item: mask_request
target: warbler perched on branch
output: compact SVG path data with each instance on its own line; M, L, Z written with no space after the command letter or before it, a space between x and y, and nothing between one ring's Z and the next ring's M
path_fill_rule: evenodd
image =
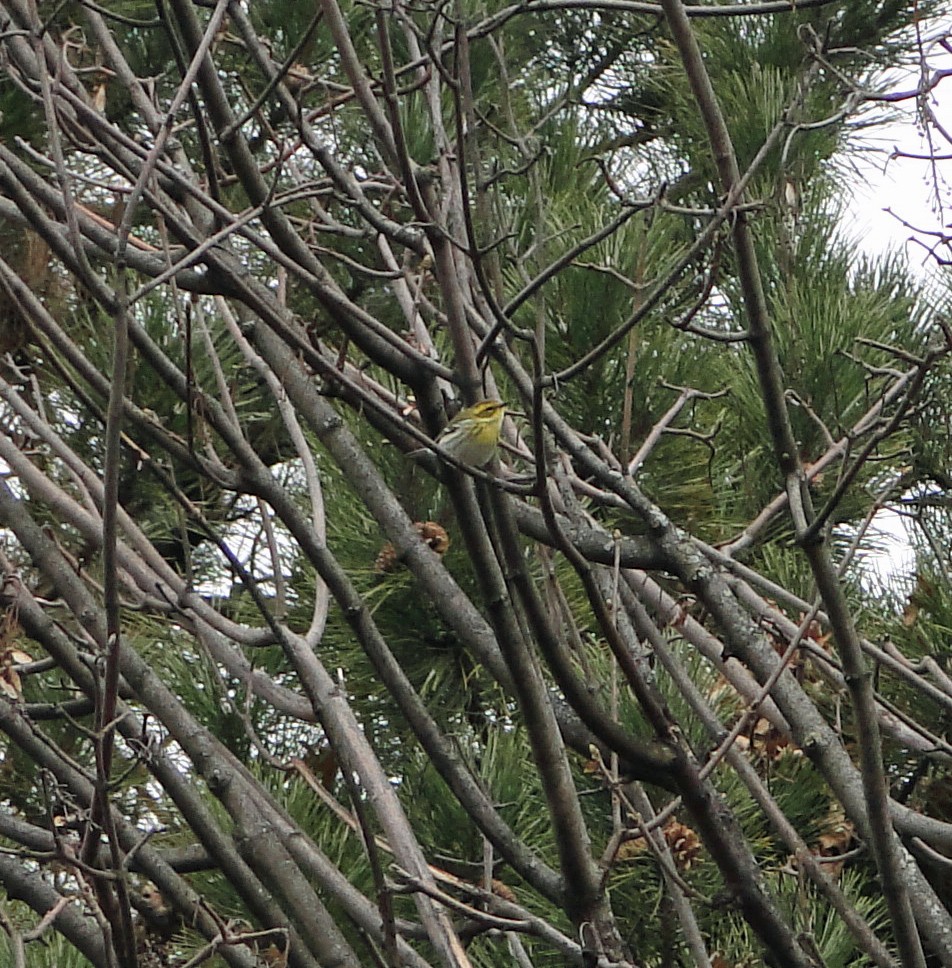
M436 443L460 462L478 468L488 463L496 452L502 424L507 408L505 403L492 399L481 401L461 411L453 417L437 438ZM416 451L411 456L426 452Z

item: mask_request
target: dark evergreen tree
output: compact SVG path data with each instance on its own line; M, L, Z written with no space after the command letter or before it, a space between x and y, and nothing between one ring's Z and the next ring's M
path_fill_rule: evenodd
M499 966L951 965L950 669L950 329L942 280L924 284L894 255L865 260L840 232L848 167L897 104L919 102L926 125L940 7L884 0L711 3L545 0L512 4L140 2L0 2L0 526L4 606L0 655L0 962L18 965ZM427 452L450 418L485 397L508 403L498 455L486 468L461 467ZM905 514L916 573L877 583L867 566L884 510ZM920 83L894 95L893 68L921 63Z

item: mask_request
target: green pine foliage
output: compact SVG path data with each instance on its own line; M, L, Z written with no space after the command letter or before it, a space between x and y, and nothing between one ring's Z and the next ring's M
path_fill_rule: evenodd
M627 540L657 554L647 572L677 604L648 616L696 691L688 697L638 636L623 641L661 702L671 734L700 764L724 737L710 735L694 701L712 706L725 732L748 715L736 746L810 850L848 855L828 866L846 901L892 952L895 937L868 844L857 835L834 784L726 675L746 658L727 652L713 664L696 647L700 634L720 642L760 639L782 653L783 628L735 597L741 628L726 628L701 574L716 569L726 595L750 574L708 562L706 547L727 545L746 530L787 485L772 441L761 366L751 352L745 267L735 249L733 214L695 247L724 201L715 155L680 55L663 18L645 12L515 9L501 3L339 8L377 117L320 10L286 0L254 4L245 13L261 44L250 45L236 8L208 46L224 102L243 122L226 136L217 130L214 82L200 73L169 126L171 153L144 180L132 247L145 258L119 266L115 250L84 235L84 256L68 266L25 232L26 221L71 240L75 211L43 196L29 212L9 171L14 157L82 208L115 227L161 128L151 127L89 27L94 6L41 4L44 30L92 101L99 123L56 101L70 184L60 184L43 91L3 21L4 73L0 80L0 257L42 301L50 322L41 327L5 284L1 304L4 480L55 551L30 553L12 511L3 511L3 568L39 600L52 628L19 619L12 591L6 605L1 702L41 738L50 760L38 755L11 727L0 746L1 812L48 832L65 820L79 829L92 815L77 791L54 779L49 761L97 775L93 689L55 660L55 635L101 678L107 653L97 637L111 580L104 560L99 481L107 470L107 403L119 316L81 281L87 264L108 291L129 295L207 240L208 255L127 307L134 331L132 361L119 379L128 405L121 421L119 504L138 530L120 533L120 646L145 661L175 707L150 706L135 684L121 680L118 695L142 730L117 739L107 792L119 817L161 856L201 849L198 867L172 873L235 931L264 928L262 913L215 861L209 825L237 849L285 920L298 925L273 871L252 857L267 802L356 889L378 921L385 891L403 928L402 940L431 964L442 963L412 893L393 892L405 844L386 842L394 810L439 884L473 911L451 911L470 963L478 968L519 964L519 946L536 968L585 962L550 942L587 940L565 880L551 897L487 842L470 806L455 796L360 636L370 626L449 747L520 844L561 877L569 828L553 795L553 750L518 682L498 682L476 639L393 550L365 473L347 464L331 441L338 427L379 474L373 481L413 522L436 522L449 538L436 563L508 655L521 649L538 665L543 699L563 709L569 692L541 656L549 629L572 654L573 671L598 711L639 742L657 739L655 718L623 679L586 583L589 569L634 583L642 566L620 561ZM851 440L809 485L850 611L870 643L899 652L894 664L877 660L874 681L885 722L884 771L891 795L931 818L947 822L945 721L950 705L949 365L946 357L926 372L914 398L889 398L882 409L881 437L853 470L868 437L855 428L895 384L897 373L941 350L947 297L941 280L930 288L896 254L864 259L843 234L845 162L884 111L838 117L848 81L868 90L911 51L907 4L868 1L749 16L691 20L743 174L774 129L784 126L749 182L743 218L750 222L796 455L807 474L837 440ZM614 777L589 725L572 712L563 756L574 822L597 870L602 937L627 945L636 964L662 966L694 962L671 899L682 890L703 944L718 965L758 965L766 952L731 883L684 806L672 808L678 884L641 842L631 776ZM461 400L460 325L475 357L482 337L503 314L508 324L478 360L536 455L547 447L550 497L563 520L594 530L620 560L594 555L583 565L528 533L499 542L500 518L473 513L466 484L407 459L400 431L435 419L441 397L448 416ZM827 898L803 872L737 772L722 764L711 775L711 796L737 822L766 894L795 936L805 936L827 967L871 964ZM192 53L175 4L109 3L105 22L132 75L149 79L160 118L181 84ZM747 589L796 625L817 596L794 523L785 512L758 528L736 557L757 576ZM856 762L864 728L851 704L838 643L821 617L788 673L830 736ZM336 693L311 709L306 671L288 659L320 611L324 582L288 520L298 512L337 568L321 631L307 643ZM889 504L907 514L916 572L875 588L864 563L882 547L871 512ZM595 453L611 455L603 477L574 465L553 436L535 440L529 384L545 379L545 399ZM153 928L138 963L185 964L199 957L211 929L177 912L164 934ZM301 866L359 964L386 964L385 942L356 921L346 899ZM542 508L529 455L504 451L479 491L483 511L504 490L534 513ZM226 314L247 338L278 320L296 335L274 389L248 360ZM6 831L4 852L67 896L81 896L68 856L34 853ZM518 905L550 935L483 930L481 889ZM304 375L313 409L299 407L301 430L319 476L324 538L295 432L280 413ZM345 774L330 704L352 713L367 759ZM27 964L86 965L57 930L28 946ZM152 754L185 775L208 817L200 822L163 787ZM2 923L26 932L43 917L3 880ZM64 603L51 562L64 562L94 607ZM257 59L292 67L294 80L279 98ZM642 783L655 812L673 805L677 783ZM624 503L610 484L636 487L658 512L654 519ZM692 569L681 568L662 513L692 549ZM373 799L362 768L386 778L393 802ZM115 872L139 895L148 886L132 860ZM194 736L215 745L216 770L187 744ZM231 443L220 421L233 423L261 466ZM393 366L391 353L421 353L435 365ZM524 572L549 626L544 630L520 584ZM488 557L475 538L489 519L497 542ZM265 676L281 700L254 692L250 674ZM242 165L256 166L269 194L261 200ZM245 784L247 815L222 784ZM0 932L0 962L14 961L9 939ZM578 374L573 364L613 338ZM400 133L392 158L382 129ZM940 872L923 867L945 901Z

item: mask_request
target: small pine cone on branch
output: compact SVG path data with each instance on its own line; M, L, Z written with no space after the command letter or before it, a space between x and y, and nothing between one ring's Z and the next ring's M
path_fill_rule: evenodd
M689 870L701 852L701 842L696 832L691 828L673 818L662 828L662 832L675 863L680 870ZM624 842L620 847L616 855L616 861L622 862L635 860L647 850L647 845L643 837L638 836Z
M432 521L414 522L414 527L420 536L436 554L442 556L448 549L450 541L447 531L438 523ZM376 558L374 566L374 572L379 575L391 574L401 565L396 550L391 542L387 541L381 548Z
M662 829L676 865L683 870L689 870L701 852L701 840L693 829L673 819Z

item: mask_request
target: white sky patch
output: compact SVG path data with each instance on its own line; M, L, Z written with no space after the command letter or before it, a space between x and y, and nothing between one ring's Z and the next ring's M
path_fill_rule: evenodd
M851 186L853 200L844 227L864 252L873 255L892 249L904 249L913 270L928 276L938 267L928 250L938 239L929 233L952 229L952 144L943 134L952 139L952 76L942 78L921 102L913 96L893 105L900 117L877 130L866 145L867 150L851 159L858 167L858 176ZM940 44L952 30L952 20L940 20L923 33L923 54L927 69L924 77L937 78L936 72L952 69L952 53ZM892 71L891 93L912 92L923 84L923 75L918 67ZM937 253L944 258L952 258L952 248L943 248ZM925 112L933 114L934 123L926 124Z
M892 509L886 508L877 514L874 523L876 538L882 542L882 549L866 556L862 565L865 578L875 586L883 588L887 587L902 595L907 595L915 586L915 556L911 543L907 519Z
M859 175L851 186L852 201L842 227L863 253L874 256L897 250L904 252L911 270L923 279L937 281L950 271L936 260L952 260L952 246L942 243L940 233L952 234L952 145L942 132L952 139L952 77L946 77L926 97L926 105L938 126L930 125L931 141L915 97L898 104L902 117L876 132L875 144L857 160ZM873 584L903 593L911 590L915 580L915 557L912 547L908 520L894 510L886 509L878 514L873 523L883 548L865 557L862 565L865 578ZM952 28L952 20L943 20L924 33L923 53L929 73L952 68L952 54L938 43ZM892 91L912 91L922 82L922 74L912 70L897 76Z

